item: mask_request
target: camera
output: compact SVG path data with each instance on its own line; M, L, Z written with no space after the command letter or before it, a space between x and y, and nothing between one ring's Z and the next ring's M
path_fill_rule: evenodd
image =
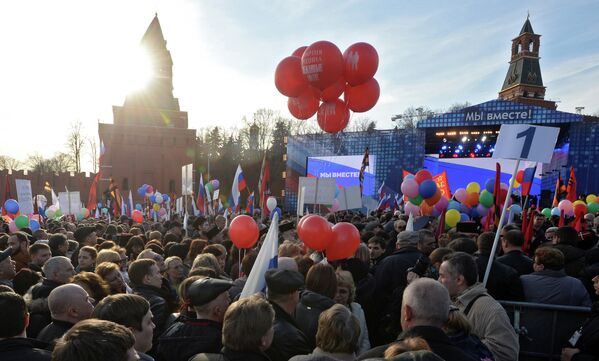
M407 272L413 272L417 274L418 276L423 277L430 265L430 263L429 259L425 256L421 256L417 261L415 265L414 266L407 269Z

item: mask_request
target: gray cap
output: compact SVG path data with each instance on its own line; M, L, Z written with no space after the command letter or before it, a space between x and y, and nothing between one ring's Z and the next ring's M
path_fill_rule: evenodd
M271 291L281 295L288 294L292 293L304 287L304 279L303 275L299 272L294 270L284 269L269 269L265 274L265 280L268 287Z
M397 239L396 245L400 247L413 246L417 246L419 241L419 236L418 232L414 231L403 231L398 234Z

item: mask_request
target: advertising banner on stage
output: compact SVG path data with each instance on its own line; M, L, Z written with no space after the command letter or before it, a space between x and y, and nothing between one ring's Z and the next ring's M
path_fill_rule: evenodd
M359 177L363 159L363 155L357 155L355 156L336 156L308 157L307 164L307 177L312 177L324 179L329 178L336 180L336 184L341 187L360 186ZM374 196L376 191L375 188L375 179L376 159L375 155L369 154L369 166L365 168L363 187L363 194L369 196Z

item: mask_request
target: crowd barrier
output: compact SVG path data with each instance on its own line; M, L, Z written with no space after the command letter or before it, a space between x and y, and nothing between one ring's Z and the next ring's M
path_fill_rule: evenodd
M499 301L505 309L520 339L520 348L519 361L526 361L555 360L560 360L561 350L575 331L579 328L590 313L590 308L522 302Z

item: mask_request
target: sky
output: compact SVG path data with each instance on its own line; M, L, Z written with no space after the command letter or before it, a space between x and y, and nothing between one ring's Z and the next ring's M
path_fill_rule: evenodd
M558 110L572 112L580 105L588 115L599 112L599 3L593 0L554 1L341 1L313 0L266 1L186 0L123 0L81 1L14 0L0 2L0 31L3 39L0 60L0 121L3 126L0 154L23 160L35 152L48 157L64 149L71 123L81 121L86 136L97 137L97 122L113 123L112 105L122 105L135 82L136 56L141 38L157 12L173 61L174 91L183 111L189 112L189 127L195 129L217 126L234 127L261 107L274 109L289 118L286 99L274 87L274 72L278 62L299 47L321 40L332 41L343 51L354 42L369 42L379 53L379 68L375 76L381 87L380 99L375 107L366 113L354 114L351 119L368 118L377 121L379 129L393 128L391 117L411 106L427 106L433 109L445 109L456 103L478 104L496 98L507 72L512 38L517 36L529 12L534 32L541 35L540 61L547 99L558 101ZM82 170L92 170L88 151L83 160Z

